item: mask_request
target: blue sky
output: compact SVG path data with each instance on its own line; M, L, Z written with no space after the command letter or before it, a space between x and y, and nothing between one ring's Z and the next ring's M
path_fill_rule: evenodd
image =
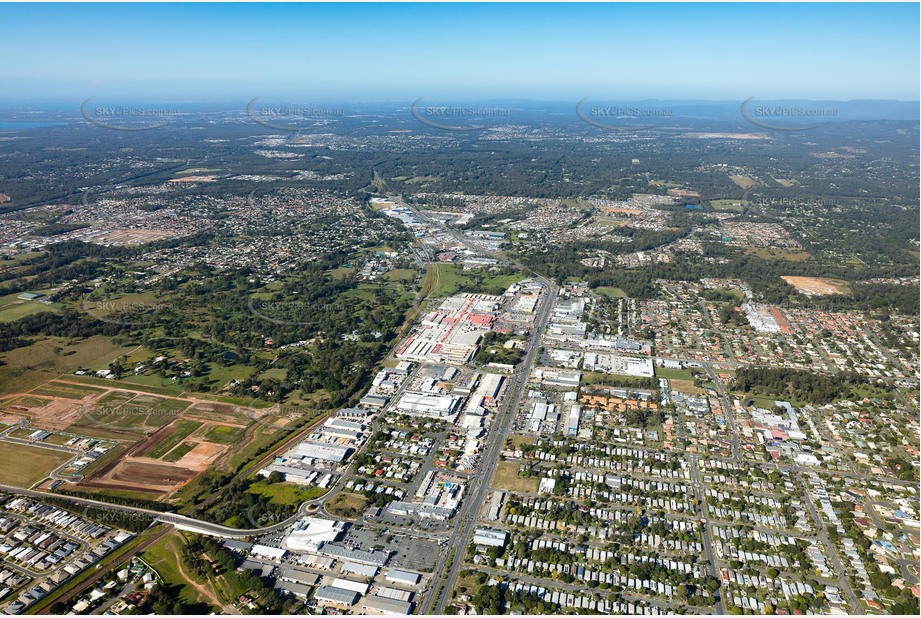
M748 98L879 99L918 100L919 88L919 6L915 4L821 4L462 4L324 4L65 5L1 4L0 98L40 100L100 95L188 101L297 97L307 100L412 100L419 96L464 99L513 98L578 100L584 97L731 100Z

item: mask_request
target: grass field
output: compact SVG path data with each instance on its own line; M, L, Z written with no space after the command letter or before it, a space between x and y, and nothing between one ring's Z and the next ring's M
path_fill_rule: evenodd
M132 389L154 394L169 396L175 396L185 392L185 387L179 387L173 382L171 386L162 386L143 382L138 379L151 376L127 376L118 382L129 384ZM68 380L85 384L104 386L111 388L116 385L111 380L107 380L90 376L68 376ZM199 395L203 398L204 394Z
M352 300L356 300L364 302L374 302L378 292L382 284L376 283L362 283L356 287L341 294L339 298L339 302L347 303ZM400 286L395 285L387 285L388 289L396 289Z
M49 311L55 311L60 308L60 304L56 303L49 304L33 301L17 299L18 293L8 295L0 296L0 322L11 322L27 316Z
M502 294L512 285L520 281L525 277L518 273L512 273L510 274L500 274L484 279L479 288L483 291L492 294Z
M20 397L14 397L0 402L0 410L7 409L16 406L20 406L30 408L40 408L45 406L48 402L48 400L38 397L22 396Z
M165 399L148 395L139 395L122 391L113 391L100 399L96 406L92 407L77 425L107 428L129 432L144 433L153 429L158 429L172 421L188 406L187 402Z
M56 382L49 382L31 391L34 395L40 395L70 399L79 400L83 399L86 395L97 395L104 392L100 389L84 385L67 384Z
M267 379L273 379L282 381L286 379L287 375L287 369L282 367L274 367L264 371L259 375L258 379L262 380Z
M499 462L493 478L492 487L511 491L535 493L539 485L539 479L535 478L518 477L518 473L521 468L520 464L513 462Z
M750 395L748 396L739 396L743 403L747 403L749 400L753 400L756 407L772 410L776 407L775 401L782 398L771 397L762 395Z
M240 364L236 364L225 367L217 363L208 363L209 370L205 380L223 386L232 380L243 381L247 379L253 375L255 371L253 367Z
M347 492L342 492L337 495L327 504L326 509L329 513L337 516L349 518L357 517L364 509L368 502L368 499L361 495Z
M335 279L344 279L349 277L357 271L353 268L343 266L327 271L328 275Z
M757 180L745 175L730 175L730 179L738 186L743 189L747 189L751 187L755 186L759 184Z
M189 581L192 574L183 569L180 562L182 550L186 543L180 532L173 531L153 545L141 556L160 576L168 585L175 585L181 587L180 598L189 603L196 604L210 604L210 599L195 588ZM199 584L204 583L193 579Z
M292 483L282 482L269 484L263 481L258 481L250 486L248 491L251 493L268 497L272 503L276 504L291 505L297 505L304 501L314 499L324 494L329 490L316 487L304 487Z
M519 448L525 445L530 445L534 444L534 439L528 436L518 435L513 435L508 437L515 448Z
M166 462L175 462L179 460L197 446L197 442L183 442L171 450L165 455L161 459Z
M136 345L123 347L114 344L108 337L95 336L89 338L76 340L59 337L46 337L36 341L32 345L0 353L0 394L12 394L29 391L52 379L57 378L82 366L91 367L97 365L107 366L109 362L134 349Z
M450 264L433 264L434 280L431 292L429 296L435 298L441 298L453 295L465 285L469 284L472 280L463 273L460 267Z
M174 172L174 175L179 176L192 174L213 173L217 172L221 172L223 170L216 168L188 168L190 169L181 170Z
M793 251L777 248L748 248L745 252L765 260L781 260L797 262L807 261L814 259L810 253L803 251Z
M26 488L45 478L57 467L63 464L72 458L71 454L33 446L28 446L7 442L3 442L0 446L0 483Z
M281 432L259 424L253 431L252 438L246 443L245 447L236 452L227 460L227 466L234 469L238 466L245 463L255 455L260 449L267 448L289 433L287 432Z
M599 294L607 296L610 298L624 298L628 297L627 293L623 290L621 288L608 286L600 286L594 290Z
M744 208L740 200L724 199L720 199L716 200L712 200L708 203L713 209L718 211L739 212L743 212Z
M479 579L485 575L472 570L470 574L458 577L454 588L457 593L470 595L471 596L478 594L485 583L481 584ZM487 578L484 578L484 583Z
M165 438L151 451L146 456L153 458L161 458L178 445L189 435L201 426L201 423L188 420L178 420L175 424L175 430Z
M184 391L186 386L178 384L177 381L172 380L155 375L133 375L127 375L120 379L118 382L140 390L150 391L155 388L159 394L164 394L177 395Z
M75 437L68 434L59 433L55 433L50 436L44 440L45 443L57 445L64 445Z
M413 269L407 269L394 269L389 271L383 275L383 278L388 281L411 282L415 280L418 271Z
M655 374L657 378L661 378L691 381L693 380L693 376L690 370L686 369L671 369L655 366Z
M694 385L693 381L676 379L670 379L669 382L670 388L674 391L694 395L701 395L707 392L702 388Z
M204 437L205 440L216 444L232 444L242 439L246 429L239 427L218 425L210 428L206 433Z

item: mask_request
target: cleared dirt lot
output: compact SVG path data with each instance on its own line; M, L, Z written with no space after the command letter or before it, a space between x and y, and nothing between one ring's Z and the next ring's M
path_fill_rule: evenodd
M122 456L94 473L80 485L85 488L100 488L152 492L166 494L177 490L206 469L227 450L228 446L206 442L201 439L202 427L197 428L168 448L167 453L188 442L195 444L189 451L173 462L151 456L157 453L160 445L167 441L180 429L180 425L190 421L178 419L136 443Z
M34 388L35 392L0 395L0 424L13 425L26 420L30 430L41 428L52 431L119 441L119 446L85 469L86 479L78 484L79 489L137 492L142 494L163 496L178 490L201 473L247 446L258 428L248 415L248 408L217 402L202 401L194 397L175 397L156 395L132 388L86 386L63 379L54 379ZM10 482L31 483L43 478L27 473L20 479L10 477ZM45 475L49 464L40 458L42 465L35 466L37 475ZM43 455L56 453L47 449L29 449Z
M840 294L849 294L849 290L847 286L846 282L830 279L812 277L790 276L782 276L781 278L788 283L796 288L798 292L811 296L833 295Z
M97 475L90 479L79 484L80 488L94 488L123 490L166 494L175 490L196 476L200 472L177 465L154 463L153 460L129 458L124 457L107 467L102 474Z
M74 400L31 395L28 399L20 398L21 403L13 402L0 412L0 422L11 425L27 419L32 427L53 431L60 431L68 427L82 418L85 410L85 404Z
M176 462L177 466L198 470L205 470L213 460L214 461L225 449L225 447L207 442L199 442L193 449Z

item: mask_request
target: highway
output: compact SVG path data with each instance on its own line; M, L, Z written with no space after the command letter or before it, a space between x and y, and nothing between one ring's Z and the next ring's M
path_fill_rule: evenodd
M448 547L458 548L452 564L446 566L447 556L440 560L435 572L441 575L448 568L443 591L433 612L434 595L437 591L437 583L426 600L422 614L442 614L465 558L466 549L472 541L479 509L485 501L491 479L512 420L516 413L532 367L537 359L542 335L557 296L556 287L551 281L537 277L544 286L544 290L532 333L527 345L526 356L519 365L506 388L505 400L489 431L489 443L480 461L480 465L476 475L456 517L458 522L448 542Z
M467 546L471 543L478 516L478 511L484 502L499 455L524 392L528 377L538 355L541 339L557 295L556 287L553 282L540 276L532 275L544 288L525 356L510 379L505 391L505 398L489 431L488 443L482 455L475 475L470 483L463 501L454 520L455 526L449 537L444 554L437 563L435 570L436 577L422 604L421 614L442 613L463 563ZM397 196L387 196L390 200L411 210L418 220L432 226L437 226L459 243L478 253L491 253L474 240L465 236L459 231L442 225L426 216ZM433 607L439 588L440 577L447 570L443 590L438 600L437 608ZM493 253L500 263L524 270L521 265L513 264ZM451 548L457 548L452 564L446 564Z
M245 538L273 533L285 529L316 507L321 505L336 493L335 488L323 497L302 503L294 515L273 525L244 529L233 528L174 513L164 512L132 506L113 504L96 500L0 484L0 490L7 493L39 499L52 499L64 500L83 507L91 507L129 514L148 516L156 521L167 523L184 530L226 539ZM488 475L493 470L498 453L498 436L504 432L508 424L507 416L510 402L508 401L500 416L504 421L495 423L500 427L493 434L493 440L483 461L488 467ZM539 278L548 291L536 322L541 325L534 332L541 332L556 294L551 281ZM508 393L518 393L527 376L528 369L520 371L512 380ZM539 337L534 337L524 363L529 368L534 359ZM466 238L456 230L444 229L463 244L475 246L472 239ZM438 225L414 210L419 218L433 225ZM463 503L468 508L475 500L469 496ZM475 495L480 497L484 496L485 488L483 484ZM470 531L474 517L468 522L464 529ZM422 256L416 253L417 263L422 266ZM65 447L53 447L58 450L74 453ZM515 399L515 406L520 396L519 392ZM391 198L402 204L400 198ZM430 251L425 251L430 260ZM13 441L19 441L8 437L4 438ZM453 538L459 537L456 530ZM481 246L475 249L482 251Z
M91 499L22 488L0 484L0 491L8 493L38 499L53 499L67 501L80 506L131 514L148 516L156 521L170 524L181 529L221 538L232 539L245 538L275 532L285 528L304 515L307 509L314 501L303 503L296 514L281 522L267 527L248 529L238 529L199 520L179 514L159 511L132 506L113 504Z

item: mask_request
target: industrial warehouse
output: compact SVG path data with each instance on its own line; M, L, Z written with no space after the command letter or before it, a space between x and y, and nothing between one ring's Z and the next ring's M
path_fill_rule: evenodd
M447 298L437 310L427 314L411 335L398 350L396 354L398 358L422 362L462 365L470 361L476 353L482 336L490 331L496 320L503 297L481 294L464 294Z

